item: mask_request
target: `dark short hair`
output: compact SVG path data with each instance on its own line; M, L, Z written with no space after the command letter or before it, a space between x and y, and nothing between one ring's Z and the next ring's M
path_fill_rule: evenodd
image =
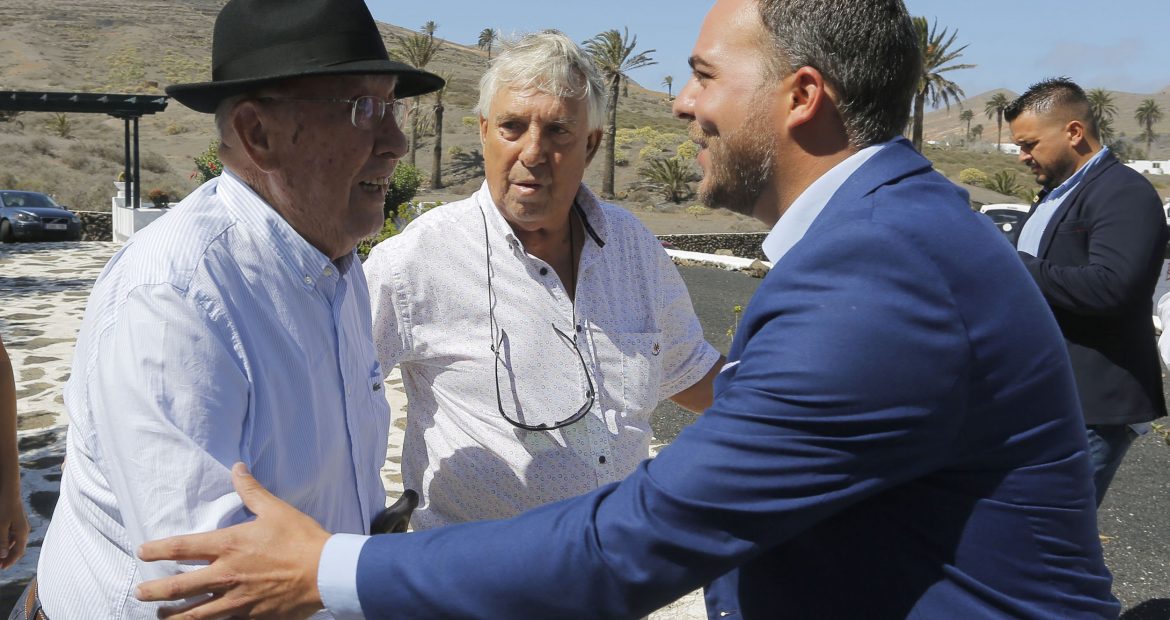
M901 134L909 119L910 105L921 75L922 57L918 36L902 0L759 0L759 12L772 47L777 52L771 62L774 73L785 74L805 66L816 68L840 95L839 107L851 145L859 148L883 142Z
M1098 130L1096 120L1092 115L1090 101L1082 88L1067 77L1057 77L1043 80L1032 85L1021 95L1011 102L1004 110L1004 119L1010 123L1026 111L1038 115L1045 115L1058 110L1082 122L1091 136L1098 138Z

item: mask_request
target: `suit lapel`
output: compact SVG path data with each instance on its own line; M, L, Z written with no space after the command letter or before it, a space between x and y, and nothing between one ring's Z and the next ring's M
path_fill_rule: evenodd
M1118 164L1118 161L1111 151L1105 154L1099 163L1086 173L1077 186L1065 199L1054 213L1046 226L1038 248L1038 258L1046 257L1054 238L1055 230L1065 219L1073 206L1079 202L1079 196L1089 184L1111 167Z

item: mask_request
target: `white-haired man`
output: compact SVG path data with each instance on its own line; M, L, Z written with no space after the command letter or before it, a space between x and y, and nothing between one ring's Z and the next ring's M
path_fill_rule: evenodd
M704 340L683 281L656 239L627 210L601 203L582 183L584 171L599 147L604 111L604 88L594 65L577 45L560 32L548 31L524 36L497 57L481 80L478 109L486 180L474 196L425 213L400 234L375 248L365 265L371 293L375 342L384 369L400 363L409 403L402 465L405 485L421 492L421 504L412 521L419 530L461 522L509 517L539 505L570 497L625 478L649 453L651 413L664 395L697 412L711 403L711 383L721 355Z

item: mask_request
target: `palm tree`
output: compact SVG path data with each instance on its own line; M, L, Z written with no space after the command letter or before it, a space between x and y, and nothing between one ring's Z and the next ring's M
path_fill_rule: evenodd
M435 32L439 26L434 20L428 21L422 26L420 30L427 35L429 39L433 40Z
M496 29L490 28L484 28L479 34L477 44L480 49L486 49L488 56L489 62L491 58L493 44L499 39L499 33Z
M673 99L672 92L672 88L673 80L672 76L666 75L661 84L668 88L668 99Z
M633 54L636 44L636 36L630 40L627 27L624 34L614 29L603 32L586 42L585 46L607 83L607 122L604 134L605 148L605 156L601 196L611 200L614 196L614 174L616 123L618 99L623 79L628 79L626 73L635 69L657 64L650 56L652 49Z
M978 124L971 128L971 134L972 138L977 140L982 138L983 130L983 124Z
M397 43L392 53L418 69L423 69L436 55L441 43L436 43L433 38L422 34L413 33L408 35L397 37ZM415 151L417 142L420 118L418 97L413 99L411 106L410 135L410 148L408 160L411 165L416 165Z
M432 189L438 189L443 187L441 175L443 116L444 108L442 99L446 89L451 81L451 76L446 74L440 74L444 81L444 86L434 93L435 101L432 109L435 137L432 156L432 169L430 183Z
M971 110L963 110L960 114L960 120L966 123L965 141L971 141L971 123L974 117L974 112Z
M955 83L942 74L957 70L973 68L973 64L948 64L959 58L967 46L951 49L958 31L948 34L947 30L938 31L937 22L929 26L925 17L913 17L913 23L918 35L920 48L923 56L922 72L914 99L912 141L915 148L921 152L925 103L929 102L935 108L941 101L948 109L952 98L957 101L964 96L963 90Z
M1112 121L1117 112L1117 107L1114 101L1112 93L1102 88L1090 89L1086 94L1090 107L1090 113L1097 127L1098 137L1103 144L1112 143L1115 136Z
M1015 196L1020 196L1025 189L1019 182L1016 173L1008 170L998 170L988 181L987 188L1001 194Z
M1146 158L1151 159L1152 142L1157 137L1153 130L1153 125L1159 122L1163 117L1163 113L1155 100L1147 98L1140 104L1135 113L1134 119L1144 128L1142 136L1147 142Z
M994 95L986 102L984 111L988 119L994 119L997 123L997 152L1001 152L1003 114L1010 102L1005 94L1001 92Z

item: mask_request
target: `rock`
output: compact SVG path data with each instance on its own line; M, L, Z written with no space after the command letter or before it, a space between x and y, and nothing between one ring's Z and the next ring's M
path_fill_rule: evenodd
M748 267L743 272L750 276L757 278L763 278L771 269L761 261L757 259Z
M724 256L734 256L733 250L728 249L718 249L715 251L715 255Z

